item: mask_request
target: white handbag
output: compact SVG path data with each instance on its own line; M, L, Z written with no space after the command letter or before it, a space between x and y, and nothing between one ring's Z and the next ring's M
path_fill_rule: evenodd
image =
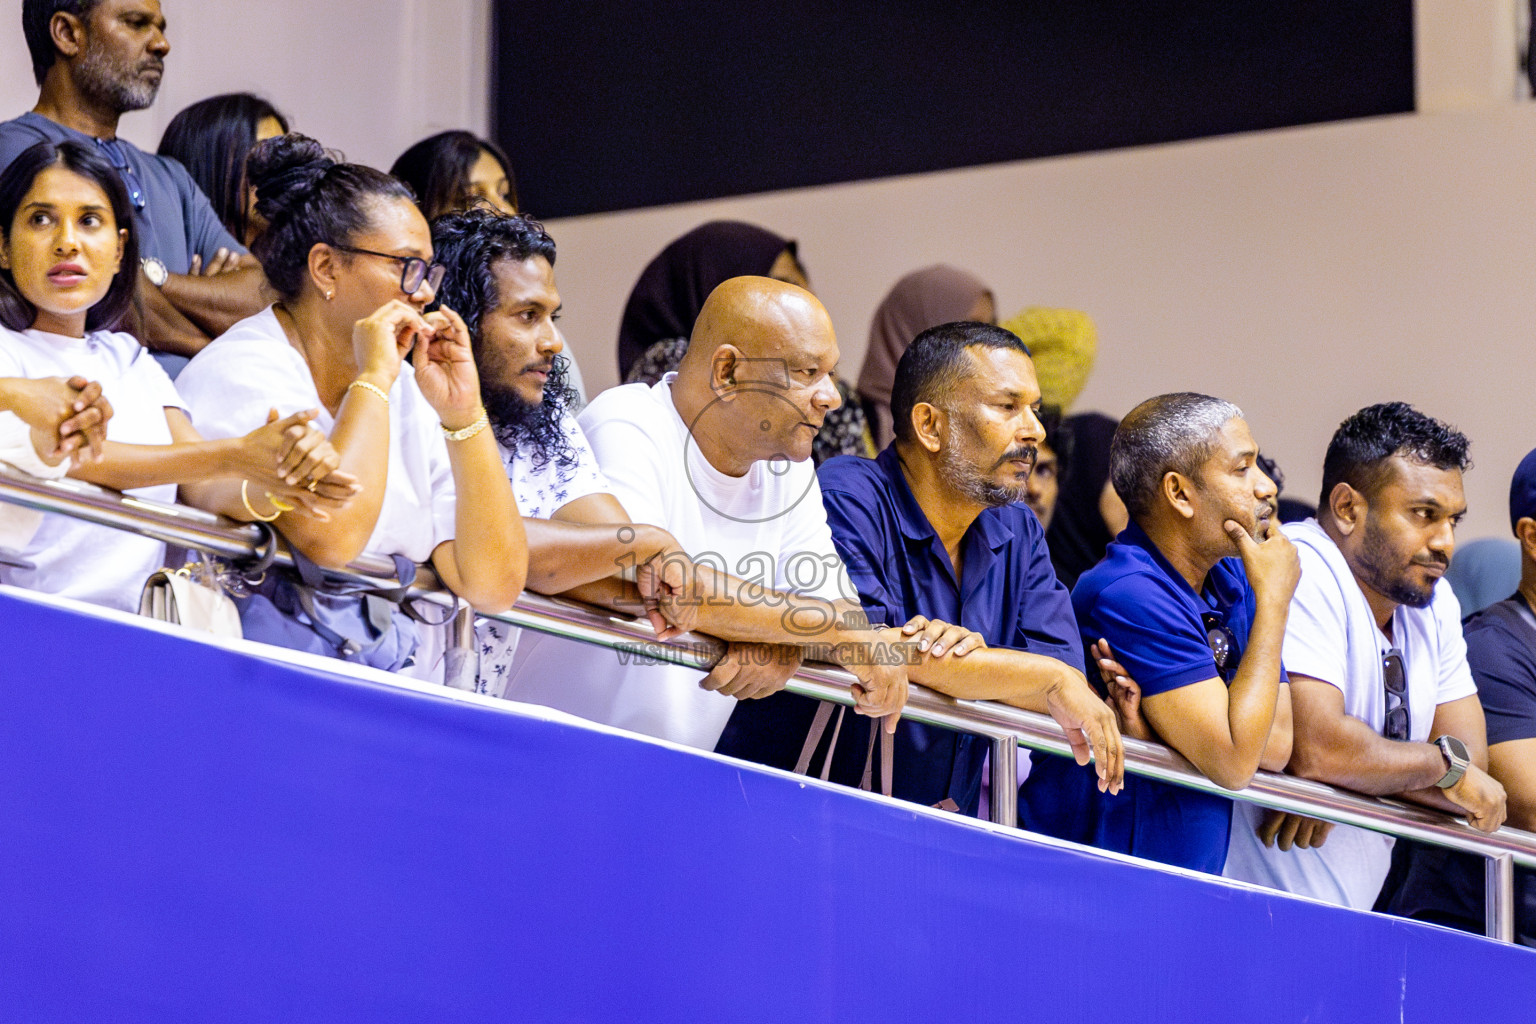
M243 636L238 610L228 594L219 585L202 582L193 575L203 576L202 563L193 563L176 570L159 570L148 579L141 594L139 613L147 617L224 637L239 638Z

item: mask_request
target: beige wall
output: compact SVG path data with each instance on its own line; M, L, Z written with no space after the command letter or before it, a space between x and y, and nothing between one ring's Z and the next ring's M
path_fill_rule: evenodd
M859 367L872 309L901 273L943 259L973 269L993 284L1005 315L1029 303L1073 306L1092 312L1100 329L1101 363L1079 406L1122 414L1145 396L1189 388L1228 397L1244 407L1263 446L1281 461L1294 493L1315 500L1325 442L1341 418L1369 402L1401 398L1456 423L1472 437L1478 468L1466 479L1471 507L1464 537L1507 531L1502 509L1512 466L1536 443L1532 334L1536 319L1536 105L1522 104L1473 111L1387 118L559 221L550 226L560 246L557 278L567 306L565 328L591 385L613 383L616 328L625 298L642 265L672 237L708 218L743 217L800 239L814 285L834 316L849 375Z
M125 117L121 133L136 144L153 151L169 118L189 103L222 92L246 90L261 94L290 116L295 128L343 151L353 160L388 167L409 144L436 131L461 127L483 133L487 127L490 0L162 0L172 49L156 106ZM21 30L21 0L0 1L0 119L15 116L34 105L37 92Z

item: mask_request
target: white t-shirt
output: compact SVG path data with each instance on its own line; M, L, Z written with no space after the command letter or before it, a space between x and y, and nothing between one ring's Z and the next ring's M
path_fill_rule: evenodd
M172 440L165 409L186 407L173 384L148 351L131 335L99 331L78 339L34 330L15 332L0 328L0 376L33 378L77 375L99 382L115 413L106 426L109 441L143 445L169 445ZM69 516L47 514L33 536L16 550L37 567L32 571L0 566L0 582L136 612L145 579L165 564L165 545L131 532L89 524ZM176 502L177 485L167 484L127 492L136 497L168 504Z
M1289 610L1282 657L1288 673L1328 682L1343 691L1345 712L1380 732L1385 726L1386 702L1382 657L1394 645L1402 654L1408 690L1410 741L1427 741L1437 706L1477 693L1467 661L1458 603L1447 581L1437 581L1430 604L1422 609L1399 605L1393 615L1391 640L1378 628L1372 611L1341 552L1315 520L1285 525L1284 532L1297 546L1302 573ZM1250 804L1236 803L1224 875L1358 909L1371 909L1389 870L1394 838L1364 829L1336 825L1320 849L1283 851L1262 846L1254 831L1265 812Z
M276 408L282 417L311 408L320 410L314 424L329 437L335 426L334 417L323 407L305 359L289 342L271 307L239 322L197 354L179 376L177 386L192 411L193 423L203 437L213 439L242 436L266 423L269 409ZM385 492L379 518L364 551L375 556L404 555L419 563L426 562L439 544L455 537L455 488L447 449L436 413L417 388L411 364L405 363L390 393L390 440Z
M560 427L575 458L573 462L561 462L554 458L541 459L521 447L510 449L503 444L499 448L519 510L524 517L548 519L563 506L594 493L609 493L611 489L582 430L573 416L567 413L562 416ZM506 696L521 631L507 624L491 620L479 620L476 629L476 639L480 654L480 667L475 691L495 696ZM530 700L527 696L518 695L517 699Z
M44 463L34 447L29 426L11 411L0 412L0 461L42 479L59 479L67 475L71 463L66 459L54 467ZM7 502L0 502L0 548L16 551L30 542L42 521L43 513Z
M596 397L578 418L611 488L633 522L656 525L668 530L691 557L771 588L834 599L855 593L834 548L811 463L757 462L741 478L723 475L703 458L671 399L672 373L655 385L631 384L611 389ZM703 749L713 749L735 705L734 699L699 689L700 671L672 665L625 663L612 651L528 636L519 650L509 697L553 706L589 719Z

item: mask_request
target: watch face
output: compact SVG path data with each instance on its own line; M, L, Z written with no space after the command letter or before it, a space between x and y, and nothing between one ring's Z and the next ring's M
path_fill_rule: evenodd
M1451 735L1442 735L1436 742L1445 753L1445 757L1451 758L1458 765L1466 765L1471 759L1471 755L1467 751L1467 745Z

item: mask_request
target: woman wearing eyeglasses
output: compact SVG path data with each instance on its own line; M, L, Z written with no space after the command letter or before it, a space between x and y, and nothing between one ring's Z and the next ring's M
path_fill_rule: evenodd
M430 229L404 184L373 168L335 161L311 138L292 134L258 144L247 163L259 215L269 223L253 249L280 301L237 324L200 353L177 380L199 424L211 436L237 435L275 406L280 412L319 406L317 422L341 456L341 468L360 480L362 493L352 505L323 524L275 505L258 505L256 512L273 519L289 544L322 567L342 567L364 553L430 563L450 589L481 611L505 611L521 591L526 572L526 546L522 523L483 407L466 327L451 309L423 314L443 276L433 257ZM430 650L415 653L415 624L397 609L391 627L399 634L398 655L368 663L430 677L437 673Z

